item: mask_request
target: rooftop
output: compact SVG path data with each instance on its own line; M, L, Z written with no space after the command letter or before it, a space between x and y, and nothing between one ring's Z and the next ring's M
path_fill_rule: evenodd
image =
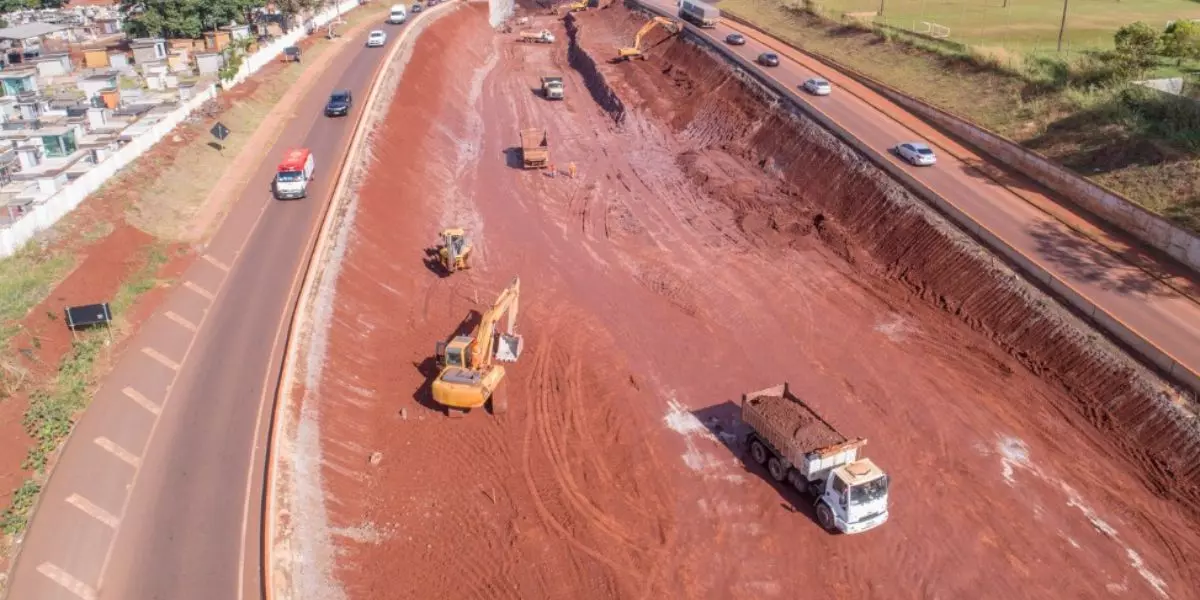
M42 36L69 29L68 25L46 23L42 22L35 22L4 28L0 28L0 40L23 40Z

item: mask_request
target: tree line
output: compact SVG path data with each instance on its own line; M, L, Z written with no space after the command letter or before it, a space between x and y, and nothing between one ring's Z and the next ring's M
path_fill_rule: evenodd
M1158 57L1173 58L1180 64L1186 59L1200 60L1200 22L1188 20L1176 20L1168 25L1161 31L1143 22L1136 22L1118 29L1114 37L1115 55L1121 67L1130 74L1140 74L1156 64Z
M292 17L304 11L319 9L331 0L120 0L120 8L125 14L125 32L134 37L196 38L206 31L235 22L244 24L251 22L254 12L270 4L290 21Z

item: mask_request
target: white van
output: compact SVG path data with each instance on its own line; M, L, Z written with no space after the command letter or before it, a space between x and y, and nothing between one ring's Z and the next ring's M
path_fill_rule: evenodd
M391 7L387 23L396 25L405 23L407 16L407 9L405 5L398 4Z

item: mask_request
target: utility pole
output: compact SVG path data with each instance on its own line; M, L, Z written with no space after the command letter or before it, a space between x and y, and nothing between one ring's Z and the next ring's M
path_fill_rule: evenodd
M1058 35L1057 50L1060 54L1062 51L1063 43L1068 11L1069 0L1063 0L1063 11L1060 26L1060 30Z
M884 16L885 2L885 0L880 0L880 3L878 13L879 16Z

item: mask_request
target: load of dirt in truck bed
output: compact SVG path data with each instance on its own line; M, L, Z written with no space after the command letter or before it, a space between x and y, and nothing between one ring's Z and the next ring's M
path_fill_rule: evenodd
M795 445L808 451L841 443L845 439L818 417L813 412L796 401L789 398L777 396L760 396L749 400L750 404L756 408L758 413L776 430L788 434Z

